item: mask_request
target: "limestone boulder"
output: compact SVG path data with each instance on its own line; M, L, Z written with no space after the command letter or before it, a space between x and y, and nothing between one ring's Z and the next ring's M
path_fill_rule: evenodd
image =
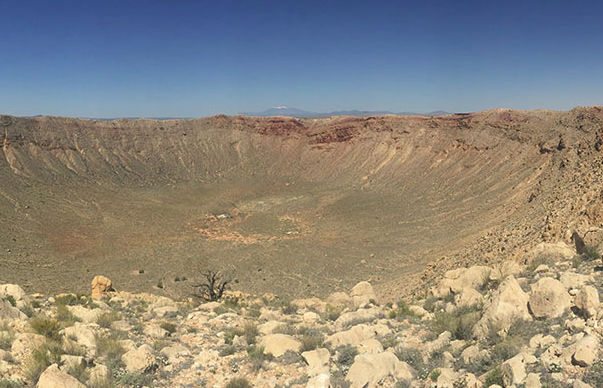
M345 345L359 346L363 341L374 338L379 335L383 336L388 334L392 331L384 325L375 325L371 326L366 324L358 324L345 331L337 332L327 337L325 341L326 343L330 343L332 347L347 346Z
M574 303L578 311L584 316L588 318L595 316L600 306L599 294L597 289L592 286L583 286L575 297Z
M569 260L575 255L575 251L566 244L561 241L556 243L541 243L537 245L526 254L523 258L524 263L528 264L537 258L543 258L553 260Z
M99 308L95 308L91 309L85 307L81 305L77 305L73 306L67 306L67 309L76 317L84 323L96 323L99 317L104 314L103 310Z
M484 300L482 294L470 287L466 287L461 290L462 291L455 296L455 304L459 307L467 307L475 305L482 305Z
M327 373L323 373L325 374L320 374L309 379L306 385L306 388L329 388L330 386L330 375Z
M537 283L532 285L529 300L529 307L533 315L537 318L555 318L560 316L570 307L571 299L564 285L559 281L549 277L540 279Z
M143 345L138 348L130 350L122 356L122 361L129 373L138 374L153 372L158 366L158 365L149 345Z
M587 367L592 365L598 358L598 354L600 346L597 337L593 335L587 335L580 339L573 345L573 349L574 349L571 362L576 365L583 367Z
M372 286L369 282L363 281L355 285L352 289L350 295L352 302L355 307L362 307L365 305L369 304L371 300L376 300L376 295Z
M592 275L586 275L573 272L569 271L564 271L566 272L561 273L559 279L562 284L568 289L576 289L581 287L590 282L594 281Z
M542 388L542 387L539 374L535 373L529 373L526 378L525 383L525 388Z
M114 291L112 284L112 282L109 278L102 276L95 276L91 283L91 295L92 299L100 299L104 296L108 294L109 292Z
M504 335L514 322L521 320L531 321L532 318L528 310L528 305L529 295L523 291L516 279L512 276L508 276L493 293L491 301L487 303L484 309L484 313L482 317L473 328L473 335L479 339L482 339L489 334L492 329Z
M503 376L503 380L505 387L521 384L525 380L526 376L526 370L522 355L520 354L502 363L501 369Z
M33 333L25 332L27 333L21 333L17 335L11 346L11 353L15 358L20 359L24 359L28 358L34 348L38 347L45 342L45 337L41 335Z
M329 370L330 352L326 349L320 348L311 351L307 351L302 353L302 357L308 366L307 374L310 376L316 376L322 374L328 374Z
M104 386L109 386L110 371L107 366L101 364L97 364L92 368L90 369L89 380L90 385L99 387Z
M10 295L16 303L16 307L20 309L25 308L31 308L31 299L19 285L13 284L2 284L0 287L0 299L3 299Z
M469 268L461 268L448 271L444 274L444 278L439 282L437 286L431 289L431 293L438 298L443 298L452 293L457 294L467 287L477 289L483 286L489 279L491 268L484 266L473 266Z
M365 354L356 356L352 365L345 379L350 383L350 388L361 388L365 387L370 388L378 386L379 382L390 376L396 379L410 381L413 376L412 368L404 362L398 360L394 354L389 352L375 354Z
M87 388L75 378L66 373L62 371L58 368L57 364L51 364L40 376L38 382L36 386L38 388Z
M77 322L72 326L70 326L64 329L64 335L69 338L73 338L79 345L83 346L89 350L93 355L96 350L96 336L98 332L98 327L94 325L89 325Z
M352 298L347 294L343 292L334 292L328 296L326 301L329 305L341 307L343 308L348 307L352 307L353 305Z
M7 300L1 297L0 298L0 320L22 320L28 317L16 307L12 306L12 304Z
M264 354L270 354L275 357L280 357L288 351L292 351L297 352L301 347L302 343L290 335L282 334L271 334L264 337L260 340L260 346L264 347Z
M355 311L345 313L340 315L334 323L339 327L345 327L350 325L354 323L366 322L370 322L375 320L384 315L381 309L377 307L373 307L371 308L362 308Z
M515 276L520 274L525 268L525 266L515 261L511 260L507 260L494 266L489 276L489 280L494 280L501 281L508 276L511 275Z

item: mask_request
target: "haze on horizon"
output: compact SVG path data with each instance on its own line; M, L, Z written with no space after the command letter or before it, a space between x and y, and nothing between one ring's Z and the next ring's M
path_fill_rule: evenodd
M468 2L410 2L378 1L373 3L342 1L308 1L291 3L272 1L171 2L163 1L1 1L0 12L5 16L0 26L0 113L20 116L43 115L86 117L192 117L262 111L273 106L284 105L310 111L369 110L425 112L439 110L454 112L498 108L567 110L579 105L603 105L603 28L599 19L603 6L599 1Z

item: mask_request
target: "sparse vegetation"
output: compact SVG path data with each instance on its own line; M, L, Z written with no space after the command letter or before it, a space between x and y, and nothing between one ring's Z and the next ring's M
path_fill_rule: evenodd
M590 261L601 260L601 254L599 251L599 247L597 246L589 245L585 245L584 249L584 253L581 255L582 259L586 261Z
M482 313L482 306L478 305L463 307L459 307L449 313L447 312L437 312L433 321L432 324L433 331L437 334L447 331L451 332L454 339L465 340L471 339L473 327L481 317Z
M235 378L231 380L226 384L225 388L252 388L252 386L247 379L243 378Z
M121 317L119 313L115 311L112 310L104 313L98 317L97 322L98 325L103 328L110 328L112 323L116 321L121 319Z
M32 350L31 355L25 365L25 375L28 380L34 384L38 381L39 377L47 367L54 363L59 363L61 355L63 354L60 344L51 340L47 340L46 342Z
M33 331L38 334L42 335L50 339L55 340L60 340L60 331L62 328L60 324L54 319L47 318L42 316L30 318L29 324Z
M484 382L484 387L486 388L491 386L494 385L504 386L503 379L503 375L500 366L496 366L496 367L490 370L486 376Z
M344 346L337 349L337 362L340 366L347 367L351 366L355 358L358 354L358 350L353 346L347 345L349 346Z
M162 322L160 325L161 328L165 330L171 334L175 333L177 329L177 327L174 323L168 322Z
M396 319L400 320L410 318L417 318L416 314L410 310L409 306L406 301L402 300L400 300L397 304L396 308L389 311L389 315L388 313L389 318Z
M15 298L11 295L7 295L3 297L5 298L4 299L10 303L12 307L16 307L16 302Z

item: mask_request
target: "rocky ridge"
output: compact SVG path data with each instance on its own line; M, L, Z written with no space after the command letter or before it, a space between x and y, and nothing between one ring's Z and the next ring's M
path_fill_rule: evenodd
M177 300L151 294L113 291L110 280L99 276L93 280L93 296L69 294L50 296L26 293L17 285L0 285L0 387L170 387L352 387L432 387L436 388L487 387L563 387L582 388L603 386L603 362L600 357L603 335L602 277L599 254L593 249L580 256L564 243L542 243L532 248L520 262L509 260L493 266L475 266L447 271L422 298L380 305L370 283L361 281L349 293L335 292L324 300L315 298L284 301L271 294L259 296L230 291L221 301L200 303L191 299Z

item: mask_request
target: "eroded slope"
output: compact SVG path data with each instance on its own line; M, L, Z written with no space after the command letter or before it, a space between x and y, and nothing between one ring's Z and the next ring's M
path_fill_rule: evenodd
M189 282L174 282L175 277L193 279L199 267L226 270L245 291L324 295L370 277L382 293L414 287L428 262L438 261L422 274L428 281L433 271L466 261L494 261L534 238L554 239L564 237L559 218L581 230L598 225L600 146L603 118L601 108L578 108L568 112L522 112L503 110L433 118L386 116L362 118L341 117L311 120L220 116L191 120L132 120L98 121L48 117L30 119L1 116L0 123L3 145L0 154L0 280L46 291L59 291L61 287L86 289L92 274L105 274L123 289L150 289L161 281L167 293L183 292Z

